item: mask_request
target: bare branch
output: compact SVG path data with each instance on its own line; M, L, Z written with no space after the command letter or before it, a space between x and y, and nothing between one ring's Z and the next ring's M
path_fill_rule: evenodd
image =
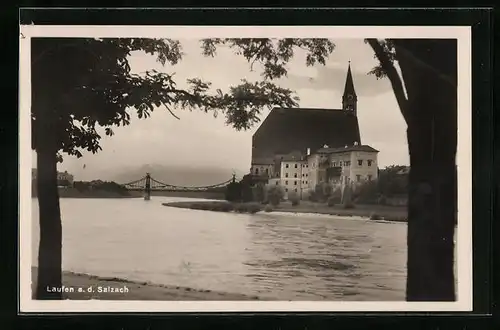
M170 113L173 117L179 120L180 120L180 118L174 114L170 108L163 102L162 103L164 106Z

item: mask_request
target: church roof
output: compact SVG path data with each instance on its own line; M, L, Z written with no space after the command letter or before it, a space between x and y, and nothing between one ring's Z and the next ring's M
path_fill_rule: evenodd
M323 147L325 144L331 147L343 147L346 145L352 145L356 142L361 143L358 121L357 117L345 111L338 109L306 108L274 108L260 126L253 136L252 141L252 158L256 158L267 157L278 154L285 155L299 149L304 155L309 147L312 152Z

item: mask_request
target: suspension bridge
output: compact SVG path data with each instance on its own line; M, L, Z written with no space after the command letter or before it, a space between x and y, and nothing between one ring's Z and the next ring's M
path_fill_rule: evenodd
M193 192L197 192L214 191L226 187L229 183L237 181L235 175L233 174L232 178L220 183L211 185L203 186L179 186L165 183L155 179L151 176L148 172L144 177L121 185L127 189L133 191L144 191L144 199L148 201L151 197L151 191L172 191Z

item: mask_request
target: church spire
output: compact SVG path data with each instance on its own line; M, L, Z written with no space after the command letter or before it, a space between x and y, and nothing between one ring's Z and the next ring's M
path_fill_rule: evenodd
M349 111L355 115L356 115L357 109L357 97L354 86L351 69L350 65L350 61L349 60L347 75L345 84L344 93L342 99L342 109L345 111Z

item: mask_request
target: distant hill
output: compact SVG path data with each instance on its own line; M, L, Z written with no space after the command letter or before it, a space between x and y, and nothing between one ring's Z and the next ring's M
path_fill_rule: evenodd
M200 186L216 184L223 182L231 178L233 173L232 169L197 167L198 168L190 167L155 165L145 165L131 168L117 169L115 173L107 174L106 176L106 180L114 181L121 184L130 182L144 177L149 172L153 178L164 183L182 186ZM241 171L235 171L236 176L241 178L245 173Z

